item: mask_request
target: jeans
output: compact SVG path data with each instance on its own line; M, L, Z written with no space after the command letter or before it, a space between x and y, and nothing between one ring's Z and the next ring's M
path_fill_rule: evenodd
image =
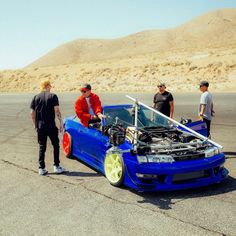
M211 120L209 120L205 118L203 118L204 122L206 122L207 128L207 137L210 137L210 132Z
M37 133L39 146L39 168L45 168L45 155L47 144L47 137L49 137L53 146L54 154L54 164L55 166L59 166L60 161L59 160L59 145L58 130L56 126L55 128L45 129L37 129Z

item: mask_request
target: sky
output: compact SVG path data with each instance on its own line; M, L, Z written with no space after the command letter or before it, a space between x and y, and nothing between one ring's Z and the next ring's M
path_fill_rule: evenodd
M236 0L137 0L0 0L0 69L15 69L24 67L53 49L60 45L79 38L99 38L106 39L122 37L134 33L146 30L155 29L163 29L175 27L209 11L225 8L236 8Z

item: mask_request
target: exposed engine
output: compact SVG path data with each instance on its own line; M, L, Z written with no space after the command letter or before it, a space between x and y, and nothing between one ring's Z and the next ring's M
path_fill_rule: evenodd
M203 158L205 157L205 151L209 146L209 144L205 143L201 140L193 135L189 134L190 133L183 132L175 128L155 127L145 127L138 130L138 136L137 134L138 139L137 152L139 155L160 154L165 154L169 155L171 154L176 161ZM126 138L132 143L134 143L134 137L135 127L128 127L126 131Z
M136 135L135 134L136 130L135 127L128 127L125 129L124 125L118 124L114 124L103 127L103 134L109 136L109 140L112 145L117 146L124 143L126 138L128 140L133 144L137 144L137 148L136 153L139 155L153 155L157 154L166 155L171 155L175 161L179 161L196 159L200 159L205 157L205 150L212 146L207 142L203 141L191 134L183 131L178 130L177 128L155 127L148 127L138 128L137 135L137 142L135 140Z
M125 137L126 131L124 127L122 125L118 124L112 124L114 125L105 126L103 130L103 134L109 136L109 142L115 146L117 146L124 143L125 141Z

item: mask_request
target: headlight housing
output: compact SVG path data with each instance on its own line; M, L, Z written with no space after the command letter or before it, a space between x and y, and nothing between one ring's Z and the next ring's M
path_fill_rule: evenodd
M171 163L175 161L173 157L170 155L161 155L153 154L153 155L137 156L138 162L141 163Z
M216 147L212 147L205 150L205 157L208 158L218 154L222 152L223 151L219 148Z

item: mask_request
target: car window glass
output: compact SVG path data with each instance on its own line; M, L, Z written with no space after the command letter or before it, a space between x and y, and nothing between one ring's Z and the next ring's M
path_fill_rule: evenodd
M117 121L125 126L125 127L134 125L134 108L128 107L129 108L123 107L113 107L111 108L106 108L104 109L104 113L106 116L106 125L114 124ZM170 122L164 117L148 109L141 106L140 106L138 110L138 127L145 127L160 126L169 127Z

